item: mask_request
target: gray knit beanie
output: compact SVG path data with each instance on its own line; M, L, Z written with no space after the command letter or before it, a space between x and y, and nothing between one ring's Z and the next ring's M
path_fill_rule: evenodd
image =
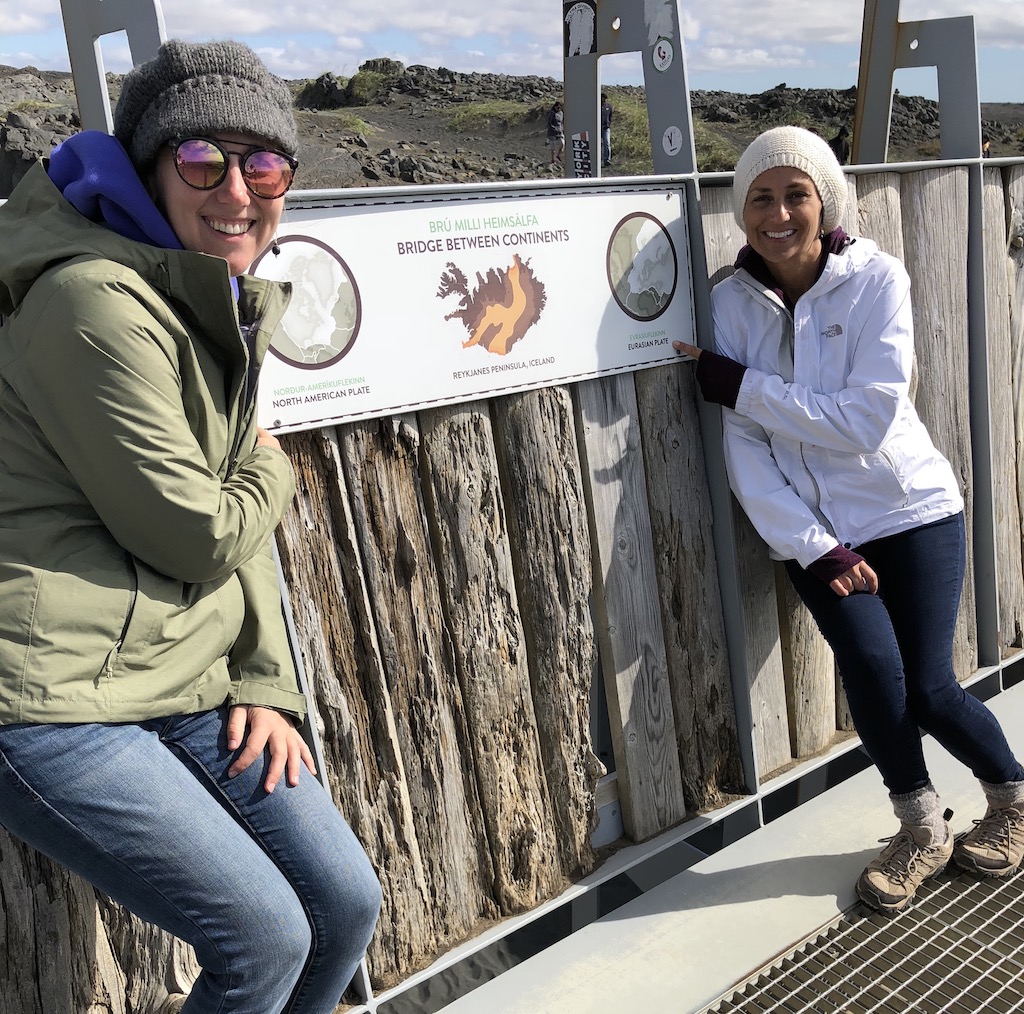
M200 136L218 132L234 132L254 134L293 156L298 145L291 93L282 81L271 74L250 47L232 40L189 44L180 40L169 40L160 47L155 57L126 74L114 115L114 133L138 169L149 167L163 142L177 137Z
M848 192L846 178L834 153L823 138L805 129L792 126L781 126L762 132L745 150L736 165L733 187L733 201L736 220L743 228L743 211L750 188L758 176L770 169L782 166L797 168L807 174L814 183L823 204L822 230L827 234L838 225L843 213Z

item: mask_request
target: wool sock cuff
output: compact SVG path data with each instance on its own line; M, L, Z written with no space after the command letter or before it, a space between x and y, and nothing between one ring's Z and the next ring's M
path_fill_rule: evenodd
M931 833L931 844L945 843L947 834L947 822L940 804L939 797L930 780L926 785L910 793L898 794L889 794L895 814L902 824L917 828L927 828Z
M994 808L1001 808L1012 807L1024 810L1024 781L1015 781L1000 783L989 783L979 780L989 805Z

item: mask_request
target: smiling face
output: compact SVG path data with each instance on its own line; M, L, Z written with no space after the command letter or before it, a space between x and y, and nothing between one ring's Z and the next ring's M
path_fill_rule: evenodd
M763 258L773 275L784 283L801 285L806 282L803 292L815 281L822 248L821 239L822 203L812 179L798 168L777 167L760 174L750 186L743 211L743 221L748 243Z
M243 181L238 158L230 158L227 176L216 188L200 191L185 183L175 170L173 150L165 145L159 153L151 181L153 196L185 249L206 253L226 259L231 276L244 274L256 258L270 245L278 228L284 204L284 197L270 199L260 198L250 192ZM265 145L261 139L249 134L219 133L213 136L231 152L244 153L248 148Z

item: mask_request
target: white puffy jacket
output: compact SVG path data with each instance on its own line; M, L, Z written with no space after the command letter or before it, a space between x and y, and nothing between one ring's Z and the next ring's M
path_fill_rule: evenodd
M712 301L717 351L747 366L734 409L723 408L725 455L731 487L752 523L777 559L796 559L804 568L840 543L848 547L958 513L964 507L953 469L933 444L908 395L913 357L913 329L908 275L899 261L880 251L875 243L860 237L838 254L829 254L825 268L813 287L798 300L792 317L777 294L765 288L742 268L713 288Z

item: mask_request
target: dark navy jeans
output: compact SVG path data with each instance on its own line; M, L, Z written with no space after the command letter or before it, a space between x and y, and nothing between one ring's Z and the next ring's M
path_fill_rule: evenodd
M226 708L214 711L130 724L22 725L0 727L0 826L78 874L140 916L193 945L202 970L182 1014L332 1014L370 939L380 908L381 890L365 853L322 785L304 769L296 787L282 779L273 793L264 791L265 764L257 762L233 779L226 774L238 751L226 750Z
M987 707L958 685L952 666L952 645L965 565L965 530L963 514L958 515L855 547L879 576L879 593L856 592L843 599L827 585L791 560L785 564L792 583L834 651L856 730L891 794L904 794L921 788L929 781L919 731L927 732L980 779L993 783L1024 780L1024 770L1014 757L998 722Z

